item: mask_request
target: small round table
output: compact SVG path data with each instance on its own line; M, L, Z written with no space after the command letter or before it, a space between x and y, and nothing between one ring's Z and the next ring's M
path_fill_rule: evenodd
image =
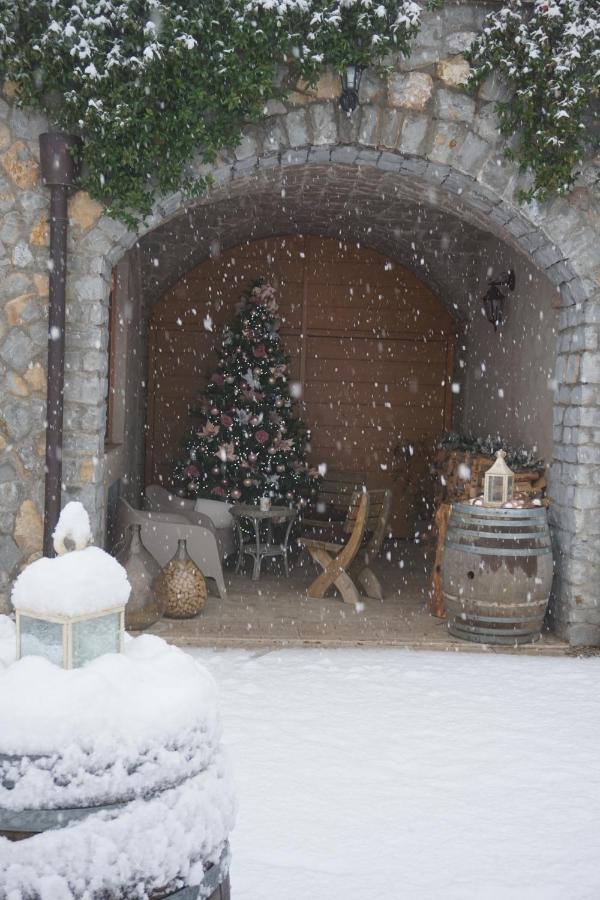
M289 578L288 555L288 544L292 526L298 511L294 508L279 506L272 506L268 511L262 510L257 506L246 504L234 504L229 511L235 520L239 542L238 557L235 572L240 571L244 555L251 555L254 561L252 580L259 580L261 561L266 557L282 556L285 574ZM273 529L273 522L283 520L288 522L283 541L279 543L274 540ZM255 539L245 540L240 521L243 517L253 522ZM262 522L267 522L268 528L265 541L261 536L260 527Z

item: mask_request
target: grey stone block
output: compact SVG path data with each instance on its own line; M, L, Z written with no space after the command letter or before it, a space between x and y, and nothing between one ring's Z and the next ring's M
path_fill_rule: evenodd
M581 381L585 383L600 384L600 352L593 352L584 352L581 356Z
M399 146L403 152L413 155L418 155L423 148L430 120L427 116L408 114L405 118L402 127L400 142Z
M468 123L473 120L475 109L475 104L473 99L466 94L461 92L440 88L435 95L435 107L436 115L442 119L457 122L464 122Z
M353 164L358 156L358 149L352 146L336 146L331 152L331 161L334 162L348 165Z
M38 351L34 343L27 334L18 329L12 329L8 334L0 349L0 356L8 366L18 371L22 371L26 369Z
M399 144L403 120L402 113L397 109L385 109L382 113L382 121L380 142L383 147L394 148Z
M308 149L286 150L281 157L281 164L286 166L297 165L301 165L307 161L308 157Z
M255 138L250 134L245 133L242 137L238 145L234 149L234 154L237 160L241 161L251 157L256 157L258 148Z
M448 53L453 55L456 54L461 54L468 50L475 39L477 35L475 31L457 31L448 35L445 40L445 45Z
M328 147L311 147L307 153L307 158L310 162L317 163L329 163L331 158L331 149Z
M436 121L432 140L431 147L428 153L429 158L435 162L442 163L449 163L458 153L464 137L464 133L459 125L452 122Z
M360 143L366 146L376 146L379 142L380 111L378 107L371 105L362 107L361 120L358 139Z
M328 103L324 104L312 104L309 109L309 114L313 132L313 143L317 145L329 144L331 145L337 143L337 127L332 104Z
M14 481L16 477L16 472L13 466L9 463L5 463L0 465L0 483Z
M306 145L310 142L305 110L301 108L288 112L285 120L290 146L294 148Z
M275 118L268 121L264 134L263 145L265 152L269 152L278 151L288 146L288 140L287 135L281 123L281 119Z
M600 623L595 624L575 624L567 626L566 637L571 646L600 646Z
M477 175L490 155L491 149L488 143L474 133L469 131L466 135L456 160L458 167L474 176Z
M478 94L482 100L495 102L508 101L512 95L512 91L508 83L500 76L494 72L484 80L479 89Z
M4 215L0 221L0 240L6 245L13 246L21 239L25 236L25 231L23 219L21 213L14 211Z
M12 537L4 535L0 539L0 570L7 578L20 560L22 555L21 551Z
M3 399L2 407L0 410L0 421L3 420L9 435L15 441L20 441L28 434L32 427L34 421L32 403L12 399Z

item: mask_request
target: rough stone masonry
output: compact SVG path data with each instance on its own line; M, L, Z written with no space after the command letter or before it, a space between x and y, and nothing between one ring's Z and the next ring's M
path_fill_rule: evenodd
M526 178L503 157L494 108L495 101L508 98L506 86L492 76L473 98L462 90L470 69L463 55L481 25L489 5L461 0L427 14L410 59L390 60L393 70L384 78L368 71L363 77L359 108L350 120L338 110L339 79L326 73L313 91L298 83L285 102L269 101L262 123L247 128L241 144L210 167L215 187L199 204L235 191L268 171L316 166L356 173L375 173L395 182L400 196L419 196L489 231L523 253L560 289L561 304L558 343L547 351L555 356L554 447L550 476L551 517L556 564L554 619L558 632L574 644L600 644L600 206L596 183L600 158L588 160L571 195L542 204L519 205L515 194ZM47 316L48 195L39 178L38 137L47 122L16 107L14 84L4 84L0 108L0 606L7 610L10 585L17 572L41 552L44 471ZM65 500L79 498L90 511L97 537L103 537L106 501L104 442L107 392L108 299L112 267L139 237L104 215L102 207L81 191L70 198L70 221L63 479ZM148 231L182 211L184 200L177 194L158 200Z

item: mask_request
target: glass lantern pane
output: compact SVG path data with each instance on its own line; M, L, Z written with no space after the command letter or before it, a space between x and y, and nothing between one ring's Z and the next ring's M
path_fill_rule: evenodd
M104 653L119 652L120 648L120 613L111 613L107 615L72 623L72 667L80 666Z
M503 499L503 488L504 476L490 476L490 500L493 502L501 502Z
M514 475L509 475L507 484L508 490L508 497L512 497L514 490Z
M60 666L64 665L63 652L63 624L51 622L45 620L32 618L20 615L20 650L21 656L34 655L42 656Z

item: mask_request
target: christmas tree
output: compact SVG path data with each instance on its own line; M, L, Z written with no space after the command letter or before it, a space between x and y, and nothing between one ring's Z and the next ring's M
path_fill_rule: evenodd
M183 442L183 457L174 463L169 486L182 497L199 497L252 503L264 496L270 497L273 503L304 505L316 491L318 473L310 468L306 460L308 433L303 423L295 414L286 353L279 332L280 325L274 288L268 283L258 282L241 298L234 321L224 331L219 350L219 363L203 393L200 408L193 413L200 420Z

